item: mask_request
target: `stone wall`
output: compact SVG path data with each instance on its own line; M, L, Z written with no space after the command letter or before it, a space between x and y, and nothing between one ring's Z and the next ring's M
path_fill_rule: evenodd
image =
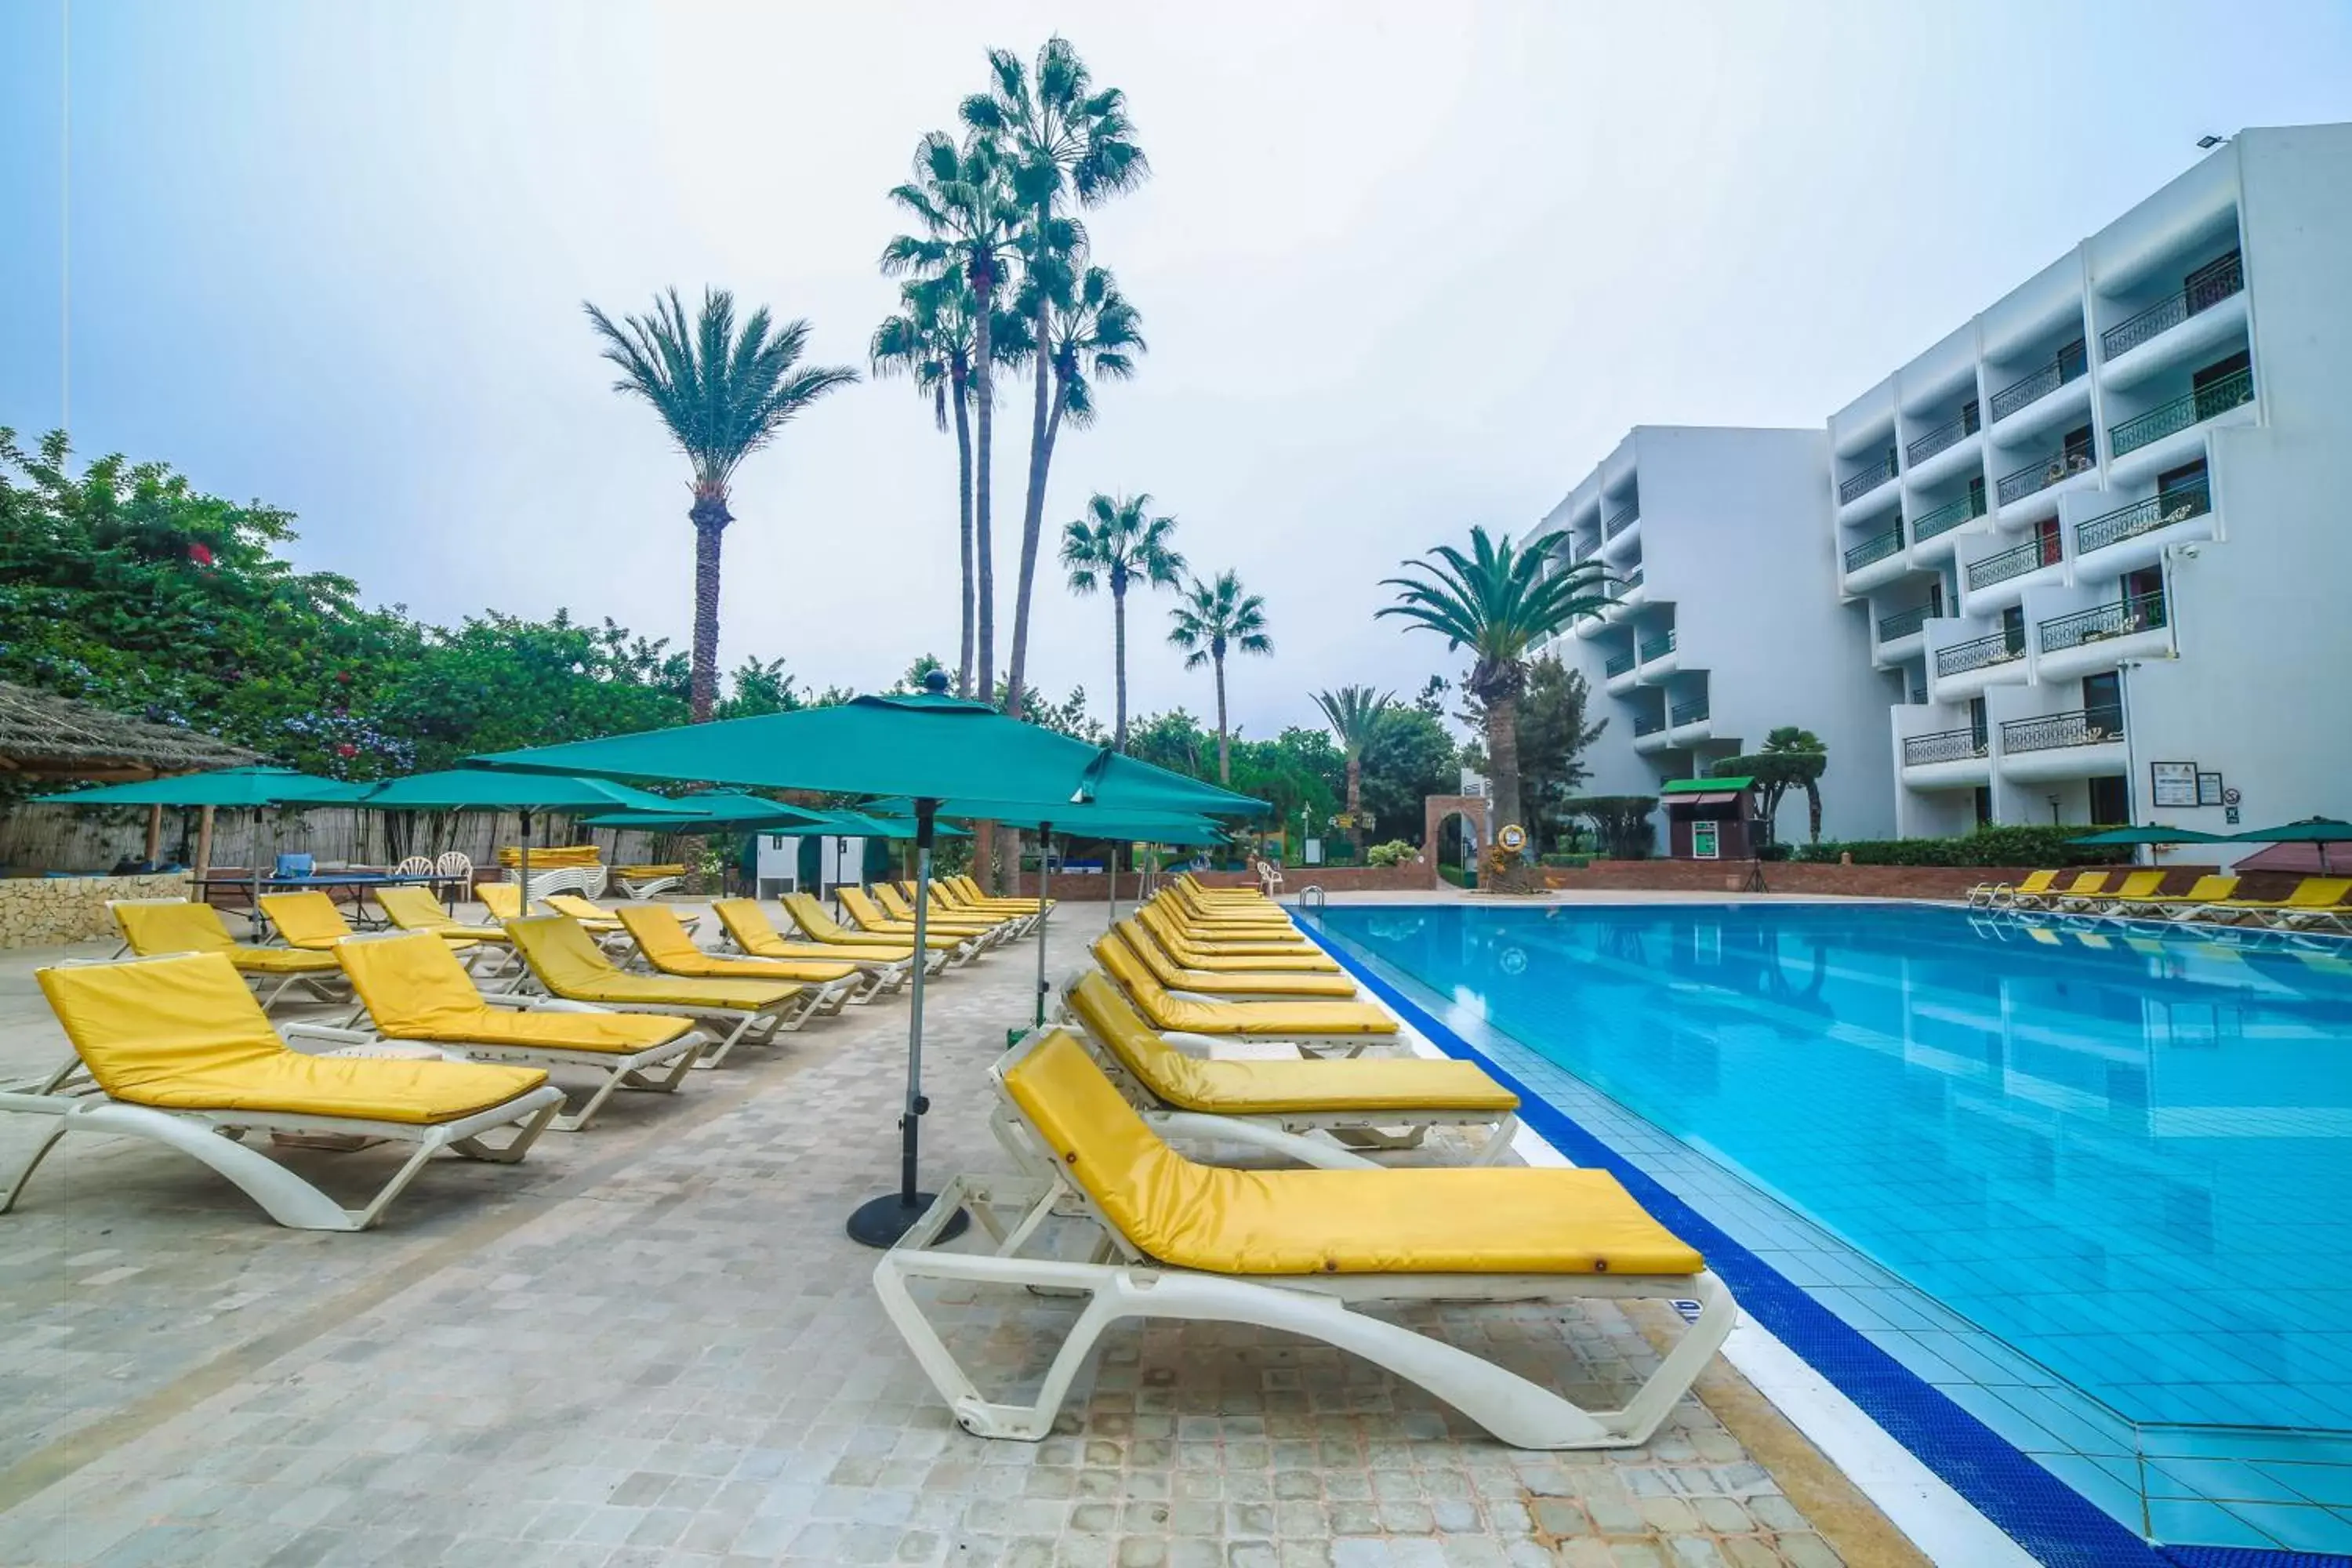
M188 888L185 874L174 872L143 876L31 878L0 879L0 949L64 944L115 934L106 904L114 900L186 898Z

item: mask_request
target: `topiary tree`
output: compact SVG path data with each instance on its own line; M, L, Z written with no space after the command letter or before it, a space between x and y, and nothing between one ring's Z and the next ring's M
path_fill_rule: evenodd
M1823 816L1818 784L1826 769L1826 747L1813 732L1792 725L1770 730L1759 752L1721 760L1711 770L1713 777L1753 776L1759 789L1767 841L1776 838L1775 819L1780 803L1790 788L1802 788L1808 799L1810 842L1820 843Z

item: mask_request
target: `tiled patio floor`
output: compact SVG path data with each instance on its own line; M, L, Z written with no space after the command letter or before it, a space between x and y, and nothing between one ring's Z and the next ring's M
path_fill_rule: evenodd
M519 1168L438 1162L369 1235L278 1230L234 1189L150 1144L70 1138L1 1224L0 1563L30 1564L731 1564L810 1563L1192 1564L1794 1564L1917 1561L1860 1500L1827 1482L1848 1555L1829 1543L1710 1408L1688 1399L1652 1446L1609 1455L1548 1456L1504 1449L1418 1391L1328 1349L1270 1332L1205 1325L1115 1331L1051 1441L1030 1447L961 1435L876 1307L869 1254L841 1233L848 1209L892 1183L906 1005L887 1000L694 1076L680 1097L623 1096L591 1131L547 1137ZM982 1072L1026 1005L1033 952L1024 943L932 990L927 1170L1003 1168L982 1121ZM1606 1397L1654 1361L1644 1324L1597 1303L1592 1309L1429 1313L1449 1336L1568 1390ZM1070 1310L1059 1300L992 1294L945 1304L961 1352L1013 1381L1035 1370ZM0 954L0 1078L46 1065L62 1045L29 980L35 954ZM384 1154L298 1155L334 1190L365 1187ZM1074 963L1100 912L1078 910L1053 956ZM35 1129L0 1118L0 1161L16 1156ZM1741 1384L1733 1402L1770 1411Z

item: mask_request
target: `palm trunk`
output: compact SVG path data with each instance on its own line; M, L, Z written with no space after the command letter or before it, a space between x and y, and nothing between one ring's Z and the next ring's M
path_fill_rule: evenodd
M730 521L722 494L698 497L689 514L696 531L695 603L690 668L690 719L696 723L709 721L716 696L723 528Z
M1115 718L1114 750L1124 754L1127 739L1127 626L1125 610L1126 591L1123 584L1114 582L1112 588L1114 609Z
M1346 757L1346 808L1350 819L1350 834L1360 857L1362 851L1365 835L1360 818L1360 811L1361 762L1360 753L1351 750Z
M1036 317L1036 363L1033 405L1033 423L1017 582L1006 713L1018 717L1024 709L1026 651L1035 562L1040 542L1046 473L1050 463L1049 386L1052 372L1046 306L1041 293Z
M991 468L992 440L992 336L991 329L994 288L992 263L975 268L974 290L977 300L974 373L977 405L978 447L975 459L975 550L976 557L978 697L992 706L995 700L992 541L991 524ZM992 825L982 821L975 829L974 854L981 876L992 893L1001 892L1003 885Z
M1520 821L1518 742L1517 721L1518 697L1515 694L1493 697L1485 703L1487 752L1491 772L1489 784L1494 814L1492 831Z
M959 455L961 585L958 696L967 698L971 695L975 645L975 561L973 454L968 406L970 391L967 372L959 365L950 368L951 394L955 402L955 425Z
M1822 804L1818 786L1809 780L1806 784L1810 819L1810 833L1811 842L1816 845L1820 844L1822 822Z
M1227 704L1223 658L1220 653L1213 658L1217 717L1219 773L1221 786L1230 787L1230 763L1227 724Z

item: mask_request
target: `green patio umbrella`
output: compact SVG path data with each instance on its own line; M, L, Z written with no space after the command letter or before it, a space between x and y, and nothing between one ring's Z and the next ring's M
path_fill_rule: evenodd
M2241 832L2231 837L2233 841L2253 843L2310 843L2318 845L2321 874L2332 874L2328 862L2327 845L2352 841L2352 824L2341 820L2315 816L2274 827Z
M670 832L719 832L735 829L782 831L789 826L810 825L817 831L827 831L822 825L832 820L825 814L738 791L714 789L677 797L660 797L668 810L666 815L646 811L614 812L583 818L583 826Z
M412 775L377 785L350 803L366 809L391 811L516 811L520 818L518 878L526 913L530 900L529 868L533 815L546 812L675 815L677 803L669 798L603 779L460 768Z
M939 801L953 798L1102 804L1137 811L1248 816L1265 812L1265 803L1195 781L946 695L944 676L933 671L920 694L865 696L843 704L482 756L471 761L489 767L911 797L917 849L916 949L925 944L931 854ZM922 1216L933 1200L918 1186L919 1121L929 1109L920 1083L925 965L916 964L912 980L906 1090L900 1120L900 1182L898 1191L861 1205L848 1219L848 1234L867 1246L888 1247Z
M2144 826L2121 826L2069 839L2069 844L2090 847L2142 846L2154 847L2170 845L2228 842L2226 837L2209 834L2192 829L2175 828L2151 824Z
M320 778L278 766L249 765L37 796L32 804L87 806L167 806L187 808L261 810L275 807L354 804L369 785ZM200 837L200 853L192 891L200 898L209 868L208 829ZM259 847L256 846L252 894L257 910L262 875ZM273 848L278 839L276 824L271 826Z

